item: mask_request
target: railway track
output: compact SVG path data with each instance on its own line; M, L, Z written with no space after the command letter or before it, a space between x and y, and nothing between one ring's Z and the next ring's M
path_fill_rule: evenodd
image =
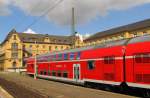
M109 92L93 89L83 87L61 83L50 81L38 79L39 80L34 80L33 78L23 75L14 74L10 73L0 73L0 85L10 93L15 98L133 98L135 97L116 93Z

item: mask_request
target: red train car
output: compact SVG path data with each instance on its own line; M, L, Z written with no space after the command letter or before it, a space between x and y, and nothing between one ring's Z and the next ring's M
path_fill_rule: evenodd
M142 88L150 89L150 35L147 36L139 37L132 39L129 41L127 46L126 47L126 54L125 69L126 73L125 71L126 83L129 85L127 86ZM148 92L149 93L150 95L150 92Z
M37 66L37 77L51 79L55 79L55 80L71 82L83 84L89 83L104 84L108 84L118 86L125 84L129 86L134 87L150 89L150 35L139 37L129 39L110 42L96 46L92 46L75 49L62 51L60 52L55 52L47 54L45 54L37 56L36 62ZM34 70L35 60L34 58L29 58L27 61L27 70L29 74L34 74Z

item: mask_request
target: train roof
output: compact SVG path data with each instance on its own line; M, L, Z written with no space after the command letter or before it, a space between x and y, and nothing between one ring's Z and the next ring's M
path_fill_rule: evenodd
M120 40L113 41L102 43L104 44L99 44L95 46L88 46L80 48L73 49L60 51L49 53L44 54L40 55L37 56L37 58L43 57L44 56L48 56L58 54L67 53L78 52L86 50L96 49L99 48L103 48L115 46L119 46L128 45L128 44L141 42L150 41L150 35L143 35L145 36L141 36L133 38Z
M130 39L128 43L129 44L141 42L150 41L150 35L148 34L149 35L140 36Z
M49 53L41 55L36 56L39 57L37 58L44 56L54 55L57 54L66 53L79 52L84 50L88 50L100 48L103 48L115 46L120 46L125 45L128 41L130 39L122 39L124 40L119 40L108 42L102 43L104 44L99 44L95 46L88 46L80 48L73 49L60 51L56 52Z

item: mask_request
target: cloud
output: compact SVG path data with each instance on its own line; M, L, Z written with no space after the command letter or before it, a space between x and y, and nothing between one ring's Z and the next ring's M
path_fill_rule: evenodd
M71 9L73 5L75 8L76 25L77 24L83 24L91 21L91 20L96 18L99 17L107 15L110 12L108 11L120 10L124 10L138 6L145 4L150 3L150 0L63 0L54 10L48 13L49 14L44 17L51 22L61 25L66 25L71 24ZM11 5L16 7L20 9L25 13L28 15L35 16L39 16L45 12L48 8L56 4L57 1L59 1L59 0L0 0L1 1L5 2L1 4L0 7L2 6L3 8L0 12L5 10L8 10L8 5ZM4 1L8 1L6 2ZM9 11L5 11L7 12Z
M23 33L34 34L38 34L36 32L29 28L29 29L23 32Z
M9 10L8 6L10 2L7 0L0 0L0 16L5 16L10 14L10 10Z
M82 41L90 37L92 35L89 33L87 33L83 35L79 33L77 33L76 36L78 36L80 39Z

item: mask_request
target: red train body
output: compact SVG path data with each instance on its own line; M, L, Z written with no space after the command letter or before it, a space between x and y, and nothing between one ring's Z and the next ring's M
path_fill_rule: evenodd
M41 55L37 56L37 61L36 59L37 67L37 77L43 78L52 79L63 81L78 83L82 83L83 84L87 82L105 84L118 85L118 86L122 84L122 83L126 83L128 86L135 87L150 89L150 35L139 37L123 40L111 42L107 42L107 43L96 46L92 46L81 48L76 49L68 50L46 54ZM27 59L27 70L28 74L34 74L34 69L35 61L34 57Z

